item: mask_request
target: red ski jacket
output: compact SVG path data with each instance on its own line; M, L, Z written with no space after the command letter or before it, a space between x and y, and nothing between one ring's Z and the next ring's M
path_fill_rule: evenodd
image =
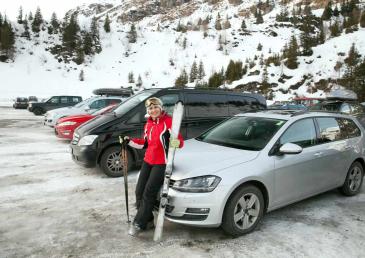
M172 118L167 114L163 111L161 115L154 121L150 116L145 125L144 130L144 134L143 138L134 138L130 139L129 146L139 149L146 149L144 161L152 165L163 164L167 164L167 158L169 142L170 134L172 123ZM182 136L179 132L178 138L180 141L180 148L182 148L184 143Z

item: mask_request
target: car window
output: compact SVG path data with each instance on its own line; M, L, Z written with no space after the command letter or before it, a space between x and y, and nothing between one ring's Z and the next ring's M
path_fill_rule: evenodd
M90 109L98 109L102 108L106 106L106 100L104 99L101 99L93 101L90 105L89 104Z
M352 138L361 136L361 131L355 123L355 122L349 119L341 118L336 118L337 121L339 125L341 131L345 138Z
M351 104L352 114L359 114L364 113L364 107L362 105L358 104Z
M59 103L59 97L54 97L50 98L47 102L55 104Z
M172 115L174 107L176 103L179 99L179 98L178 94L169 94L167 95L161 96L159 97L161 100L162 101L164 110L170 115Z
M201 94L187 93L186 96L187 101L186 102L186 107L188 112L188 116L192 118L201 117L205 118L206 117L215 117L228 116L228 106L226 102L226 95L220 94Z
M314 122L312 118L307 118L309 119L303 119L296 122L289 127L283 134L280 138L279 143L280 141L280 145L282 145L286 143L293 143L298 145L302 147L303 148L312 146L316 144L316 132Z
M121 99L108 99L106 100L106 104L107 106L111 105L115 105L120 103L121 101Z
M343 130L341 133L340 127L336 119L332 117L319 117L321 118L316 118L318 123L319 131L319 139L320 143L324 143L331 142L339 140L347 138L346 137Z
M252 109L265 109L265 106L259 102L256 98L249 97L245 97L250 105Z
M220 124L196 138L198 140L205 142L239 149L259 151L259 150L263 149L277 131L287 122L284 120L275 119L259 117L234 117Z
M67 97L63 96L65 97L60 97L60 103L65 104L69 103L68 102L68 97Z
M235 115L239 113L248 111L252 109L247 100L244 96L232 95L227 95L229 112L230 115Z
M351 108L349 104L345 103L344 103L341 105L340 112L348 114L352 113L351 112Z
M72 98L71 101L71 102L76 103L77 103L81 100L77 97L70 97Z

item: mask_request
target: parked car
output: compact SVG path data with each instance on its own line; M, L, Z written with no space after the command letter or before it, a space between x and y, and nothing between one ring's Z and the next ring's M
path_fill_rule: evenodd
M184 139L194 138L212 126L233 115L254 109L266 109L266 101L263 96L256 94L251 94L219 90L208 90L186 89L166 88L164 89L152 89L143 91L128 99L120 105L112 112L95 118L77 128L71 141L72 157L75 162L83 166L92 167L99 165L103 172L109 176L116 177L122 175L122 167L119 154L120 148L118 137L121 135L127 135L131 137L142 137L145 120L146 109L143 102L148 98L153 97L159 97L164 104L164 109L171 115L175 103L180 100L185 103L185 115L182 122L181 131ZM140 150L128 148L128 169L131 169L133 165L141 165L144 155L144 150Z
M221 226L225 232L233 236L238 236L253 231L265 213L320 193L337 188L346 196L356 195L361 190L364 174L365 132L357 120L350 116L341 114L317 112L298 112L293 114L282 111L265 111L256 113L249 113L238 115L212 128L198 137L187 141L182 149L176 152L173 172L170 180L169 201L166 211L166 216L170 221L194 226L215 227Z
M22 97L17 97L15 100L14 105L13 103L13 108L18 109L27 109L28 105L28 98Z
M126 99L125 97L113 96L107 97L109 96L94 96L81 102L74 106L60 108L49 111L45 114L44 120L44 124L49 126L53 128L57 122L60 118L65 117L72 115L90 114L100 109L113 104L117 104L121 102Z
M310 110L337 112L348 114L357 118L364 128L365 128L365 107L355 100L351 100L335 99L331 100L330 98L330 100L326 100L319 103L309 108Z
M52 96L47 100L43 102L33 102L29 103L28 108L29 111L34 113L36 115L41 115L47 112L47 111L62 107L73 106L78 103L82 101L82 97L78 96Z
M28 98L29 102L38 102L38 98L35 96L29 96Z
M113 104L99 110L92 112L94 113L89 114L85 114L70 116L64 117L59 119L55 127L55 132L57 136L57 137L71 140L73 138L73 134L76 128L82 124L86 122L99 115L102 115L111 111L117 106L117 104Z

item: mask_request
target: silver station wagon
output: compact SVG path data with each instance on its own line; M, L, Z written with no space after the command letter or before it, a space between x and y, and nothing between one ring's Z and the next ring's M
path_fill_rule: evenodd
M233 236L237 236L253 231L265 213L292 203L329 190L337 188L346 196L356 195L361 189L364 173L365 157L364 130L356 119L350 116L332 113L302 111L295 113L283 111L262 111L255 113L247 113L236 116L219 124L196 138L186 141L184 148L176 152L173 174L171 178L166 218L171 221L184 224L208 227L222 227L224 231Z

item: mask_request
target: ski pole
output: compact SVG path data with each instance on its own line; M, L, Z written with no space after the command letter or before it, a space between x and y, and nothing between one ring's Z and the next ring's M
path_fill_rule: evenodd
M119 139L121 143L121 155L123 170L124 181L125 195L126 208L127 218L127 223L130 223L129 214L128 189L128 166L127 147L125 141L124 142L120 135L119 138Z

